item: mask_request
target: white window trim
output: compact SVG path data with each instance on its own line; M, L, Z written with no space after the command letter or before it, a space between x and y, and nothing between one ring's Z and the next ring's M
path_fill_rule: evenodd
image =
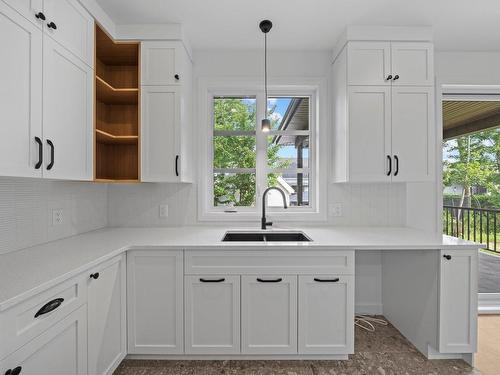
M257 193L256 206L251 208L238 207L236 213L223 212L224 208L216 208L212 206L212 141L213 134L212 111L212 97L222 95L239 95L257 96L257 132L260 132L260 119L265 114L264 101L265 96L261 77L225 78L199 78L198 83L198 114L200 129L198 147L199 172L198 197L198 221L238 222L259 220L261 215L262 187L257 185ZM309 207L292 208L287 210L280 208L266 207L269 218L284 221L302 222L307 221L327 221L326 205L327 197L327 158L329 154L326 144L328 138L327 127L328 122L327 99L327 84L326 78L270 78L273 84L269 86L269 96L303 95L311 98L311 152L310 156L311 170L316 179L309 181L314 203ZM264 137L257 136L257 148L266 146L263 142ZM320 153L326 157L319 157ZM257 182L260 176L256 176ZM260 175L265 172L260 171Z

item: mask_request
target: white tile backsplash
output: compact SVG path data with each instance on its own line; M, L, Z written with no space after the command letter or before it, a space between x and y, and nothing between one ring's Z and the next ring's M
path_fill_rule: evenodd
M107 226L107 185L80 182L53 181L34 179L8 178L2 177L0 181L0 254L89 231ZM63 209L63 223L59 225L52 225L52 209Z

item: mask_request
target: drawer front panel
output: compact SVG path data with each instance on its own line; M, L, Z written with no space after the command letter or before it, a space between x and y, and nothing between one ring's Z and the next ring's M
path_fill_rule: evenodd
M244 251L231 250L227 251L185 251L185 274L192 274L309 274L313 273L323 274L354 274L354 251L347 250L343 251L271 251L267 250Z
M77 279L73 279L60 284L19 304L16 305L0 314L0 331L5 334L6 340L0 341L0 359L4 358L59 321L71 312L86 302L86 298L85 289L82 277ZM42 308L45 306L48 311L44 313ZM47 306L49 303L53 303L51 307Z

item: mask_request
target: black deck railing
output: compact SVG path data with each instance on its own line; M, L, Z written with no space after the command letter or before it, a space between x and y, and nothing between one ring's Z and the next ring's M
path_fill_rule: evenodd
M500 233L498 226L497 215L500 211L498 209L462 207L443 205L443 230L444 234L481 243L489 250L500 253L500 248L497 247L499 242L497 237Z

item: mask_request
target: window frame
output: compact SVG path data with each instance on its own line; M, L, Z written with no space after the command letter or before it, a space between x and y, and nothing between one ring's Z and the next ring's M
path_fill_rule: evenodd
M200 79L199 87L199 116L201 128L199 142L199 161L198 220L203 221L242 221L255 220L260 217L262 208L261 194L267 186L267 174L279 171L270 169L267 164L267 154L268 136L275 134L291 134L305 131L272 131L265 133L260 130L260 120L265 116L265 94L260 80L248 80L239 81L233 80L222 83L217 79ZM224 97L256 97L256 126L255 130L256 146L256 199L255 206L249 207L235 206L237 212L226 212L228 207L213 207L213 138L214 134L213 113L213 98ZM265 206L267 211L271 216L284 221L303 221L307 220L322 221L326 220L326 211L323 202L326 198L327 170L319 158L321 146L320 137L320 118L326 115L320 111L320 96L325 89L323 81L318 79L305 79L301 80L287 80L282 84L269 85L268 98L275 97L309 97L309 112L310 120L308 133L310 145L307 173L309 178L309 206L293 206L286 210L282 208ZM294 171L294 168L286 168L285 171Z

